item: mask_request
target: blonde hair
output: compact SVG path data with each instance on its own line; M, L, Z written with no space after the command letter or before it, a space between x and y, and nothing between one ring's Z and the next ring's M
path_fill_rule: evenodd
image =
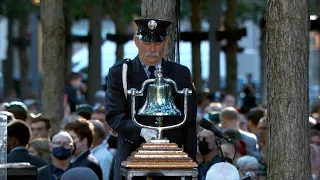
M29 147L33 147L38 153L40 158L44 159L45 160L50 163L51 161L51 156L50 156L51 154L49 145L50 143L48 139L42 138L38 138L34 139L30 142Z

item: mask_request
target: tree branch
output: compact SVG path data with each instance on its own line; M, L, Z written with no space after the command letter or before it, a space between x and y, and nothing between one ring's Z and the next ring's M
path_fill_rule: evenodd
M117 15L115 10L119 8L116 8L112 9L111 4L112 2L110 0L106 0L106 8L107 12L111 17L113 21L116 21L117 19Z

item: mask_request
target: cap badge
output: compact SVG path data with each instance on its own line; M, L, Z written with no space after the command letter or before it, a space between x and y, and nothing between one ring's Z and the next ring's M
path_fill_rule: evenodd
M152 30L156 29L157 25L157 22L154 20L150 20L148 23L148 27L151 31Z

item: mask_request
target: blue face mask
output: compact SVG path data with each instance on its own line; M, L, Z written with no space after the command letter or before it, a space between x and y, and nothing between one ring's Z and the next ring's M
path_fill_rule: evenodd
M72 149L68 149L62 146L58 147L56 147L52 149L52 155L58 159L61 160L65 160L69 158L72 154Z

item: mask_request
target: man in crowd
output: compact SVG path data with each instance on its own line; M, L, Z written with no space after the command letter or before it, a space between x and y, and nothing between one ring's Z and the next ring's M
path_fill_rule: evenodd
M7 129L7 137L8 135L7 142L7 152L9 153L7 157L7 162L9 163L28 162L32 165L37 166L35 167L39 168L44 166L48 164L42 159L38 157L34 156L28 153L27 146L29 144L31 136L31 131L30 127L26 122L19 120L15 120L8 124Z
M314 144L318 147L320 148L320 131L319 131L315 129L311 129L310 133L310 137L311 139L310 144Z
M32 139L40 138L44 138L50 140L51 132L52 131L51 128L50 120L42 115L40 114L35 116L32 115L31 118L31 124L30 124L32 132Z
M102 171L99 165L97 160L90 151L90 147L92 146L94 135L94 128L92 124L87 120L83 118L78 118L78 119L71 121L67 122L63 126L63 130L68 132L72 138L74 142L76 149L74 155L74 156L71 161L75 166L86 166L90 168L96 173L100 180L102 180Z
M80 92L79 92L82 82L82 78L81 74L72 72L69 76L68 80L68 84L65 87L65 93L67 96L68 103L70 107L70 112L72 113L76 111L76 106L82 103L81 100L80 96Z
M106 135L106 131L104 128L103 124L98 120L90 120L94 127L94 139L93 144L91 148L91 151L98 161L103 173L103 180L109 180L109 175L111 170L111 166L113 158L113 156L107 149L107 144L103 143L105 139Z
M200 180L205 178L207 173L207 172L213 164L217 163L222 161L222 159L219 155L218 150L216 146L214 138L215 138L213 132L205 129L204 129L200 131L198 135L198 149L203 158L203 163L202 161L199 165L199 178Z
M259 156L259 153L257 147L257 139L255 135L251 133L244 131L240 130L239 127L239 118L238 113L235 108L231 107L226 107L228 108L223 109L221 113L220 114L221 126L223 129L230 128L237 129L241 133L241 137L246 144L246 149L247 155L251 155L257 157Z
M26 121L28 116L28 110L26 106L22 102L18 101L14 101L9 103L4 103L5 109L6 111L10 112L14 115L15 119L20 119L18 120Z
M249 131L257 136L259 133L258 124L260 120L260 119L264 117L266 113L264 112L266 111L260 108L253 108L251 109L250 109L247 115L248 125Z
M38 180L55 180L62 176L63 173L69 169L72 168L70 161L75 148L73 145L73 140L70 135L66 132L64 130L53 136L52 142L50 144L51 157L52 163L39 169L38 170Z

